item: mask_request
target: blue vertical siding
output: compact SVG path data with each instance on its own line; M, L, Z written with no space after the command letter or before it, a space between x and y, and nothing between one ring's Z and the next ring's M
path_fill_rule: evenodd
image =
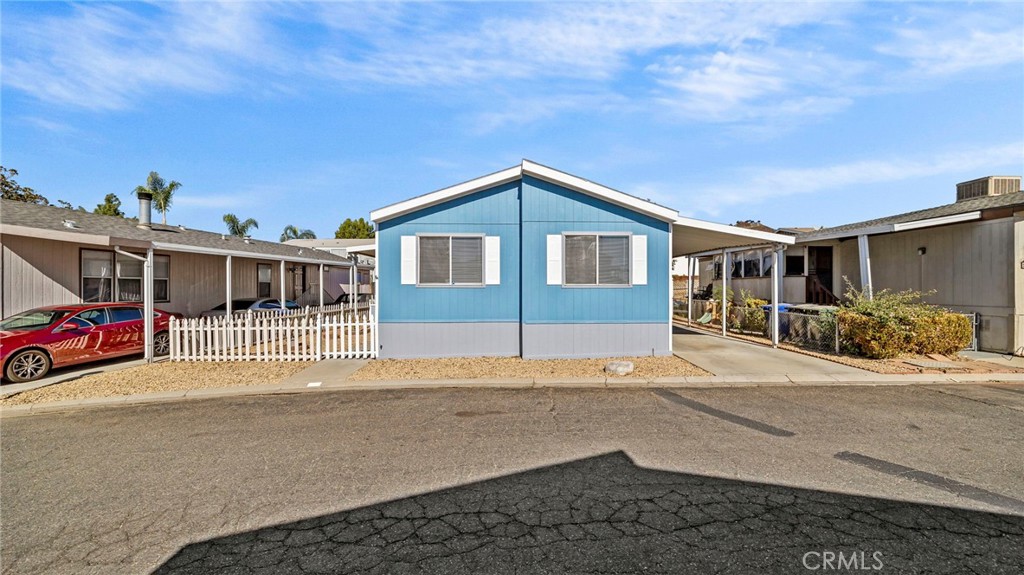
M519 249L520 187L517 181L499 186L382 222L378 232L379 251L378 264L380 303L380 322L519 322ZM481 287L422 287L401 284L401 237L418 233L480 233L501 238L501 284Z
M522 179L522 235L523 323L669 323L669 242L670 224L559 186L527 176ZM648 270L647 285L618 288L604 287L582 288L547 285L546 236L570 231L589 232L627 232L648 237Z

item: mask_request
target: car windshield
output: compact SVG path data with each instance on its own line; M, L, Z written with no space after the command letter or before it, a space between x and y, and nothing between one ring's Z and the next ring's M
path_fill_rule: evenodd
M0 321L0 330L17 330L30 331L43 329L54 324L70 312L67 310L32 310L20 313Z

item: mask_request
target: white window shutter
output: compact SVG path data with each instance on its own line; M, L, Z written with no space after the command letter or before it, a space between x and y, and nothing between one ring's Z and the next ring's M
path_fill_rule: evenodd
M401 236L401 285L415 285L417 282L417 240L416 236Z
M635 285L647 285L648 266L647 247L647 236L643 235L633 235L631 248L632 258L631 284Z
M500 236L487 236L484 238L485 244L485 285L500 285Z
M547 285L562 285L562 235L547 235Z

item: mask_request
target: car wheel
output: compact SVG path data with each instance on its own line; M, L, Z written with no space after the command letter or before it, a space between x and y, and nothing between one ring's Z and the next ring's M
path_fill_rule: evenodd
M161 332L154 335L154 355L159 356L168 355L170 352L170 340L168 332Z
M50 370L52 363L47 354L39 350L26 350L15 355L11 358L6 367L5 374L10 381L18 383L32 381L41 378Z

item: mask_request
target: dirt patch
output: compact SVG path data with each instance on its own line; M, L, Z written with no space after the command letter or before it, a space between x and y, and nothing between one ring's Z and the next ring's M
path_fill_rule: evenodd
M974 373L978 374L993 373L1024 373L1024 369L1011 366L1002 366L988 362L968 359L959 356L944 358L957 366L950 368L924 368L909 364L907 360L928 360L933 358L915 355L889 359L872 359L861 357L813 351L781 342L778 348L881 374L917 374ZM771 345L768 338L742 334L730 333L728 337L767 345ZM722 330L720 326L713 330L695 324L690 326L680 326L689 329L720 335Z
M588 359L527 360L519 358L499 358L495 357L392 360L379 360L371 361L348 378L359 381L380 380L506 378L587 378L608 376L603 370L608 362L617 360L632 361L636 370L628 377L647 378L677 376L705 376L711 374L678 357L672 356L655 357L636 357Z
M310 366L312 362L163 362L97 374L20 393L0 400L0 406L7 406L106 397L123 396L158 392L270 384L277 383L289 376Z

